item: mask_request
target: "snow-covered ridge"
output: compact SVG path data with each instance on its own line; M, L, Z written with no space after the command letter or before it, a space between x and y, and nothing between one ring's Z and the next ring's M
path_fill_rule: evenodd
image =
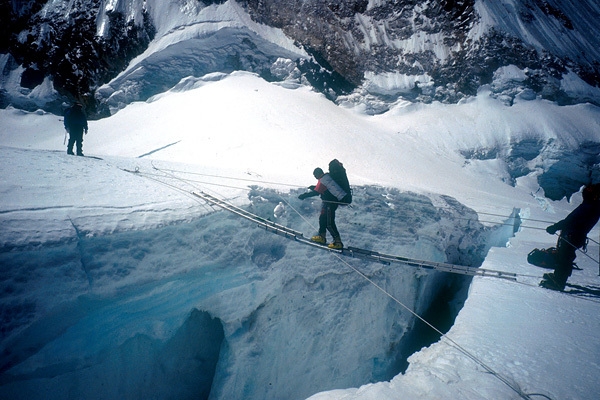
M269 69L279 58L294 59L308 56L279 30L255 23L249 17L235 2L228 1L221 5L215 5L191 11L188 8L168 11L169 19L160 22L157 37L143 54L132 60L127 69L107 85L100 87L97 92L97 100L106 105L114 112L132 102L146 99L169 89L189 76L199 77L220 71L231 72L237 69L244 69L259 73ZM166 10L159 10L158 14L163 16Z

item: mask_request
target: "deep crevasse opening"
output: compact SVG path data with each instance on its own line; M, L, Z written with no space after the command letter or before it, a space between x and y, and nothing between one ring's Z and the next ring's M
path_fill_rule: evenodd
M46 397L131 398L154 394L162 398L305 398L318 391L388 380L405 369L407 356L438 339L404 310L331 255L267 233L228 213L216 212L192 222L152 230L123 232L100 237L79 237L77 242L1 254L3 264L27 269L55 271L43 279L30 277L30 285L48 284L64 297L74 297L66 306L41 312L43 299L15 295L4 306L3 326L14 327L3 336L3 361L0 394L32 399L43 392ZM346 244L421 259L479 266L490 245L502 245L514 232L514 223L486 229L478 220L476 213L444 195L435 198L378 187L356 188L355 205L338 210L338 225ZM470 278L432 271L351 260L353 266L445 332L462 306ZM278 222L311 235L318 215L320 200L300 202L296 193L284 194L254 187L249 196L249 211L273 219L272 210L282 199L290 203ZM14 278L10 284L15 293L29 285ZM70 278L61 283L57 277L62 275Z

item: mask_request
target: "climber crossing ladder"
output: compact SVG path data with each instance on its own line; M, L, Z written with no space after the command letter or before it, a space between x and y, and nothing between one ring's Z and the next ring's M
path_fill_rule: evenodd
M431 324L367 276L340 258L343 255L357 257L362 257L368 260L388 264L396 262L419 267L436 269L441 271L457 273L471 275L478 275L493 276L517 282L517 274L507 273L500 271L487 270L476 268L456 266L451 264L435 263L382 254L377 252L355 248L348 248L340 250L330 249L328 247L317 244L304 237L302 233L263 218L225 201L201 191L197 192L189 192L160 180L143 174L147 177L193 197L211 206L217 206L255 223L260 227L284 237L329 251L339 253L335 255L342 262L394 301L443 337L453 346L515 392L520 397L524 399L531 399L530 395L524 392L512 381L502 376L475 355ZM135 174L141 174L136 167L135 171L123 170ZM185 181L172 175L170 177L183 181Z
M270 232L299 242L331 251L341 253L341 250L330 249L326 247L311 241L303 236L303 233L284 226L273 222L249 212L228 202L227 202L204 192L199 192L195 191L191 194L211 204L219 207L230 212L255 223L260 227Z
M425 269L432 269L444 272L474 276L487 276L516 281L518 276L513 273L479 268L455 265L447 263L434 262L414 259L395 255L391 255L363 249L351 247L340 249L331 249L327 247L313 242L309 239L304 237L303 233L273 222L254 214L223 200L201 191L193 191L193 195L211 204L233 213L256 224L260 227L268 231L295 241L325 250L338 253L347 256L385 264L397 263Z

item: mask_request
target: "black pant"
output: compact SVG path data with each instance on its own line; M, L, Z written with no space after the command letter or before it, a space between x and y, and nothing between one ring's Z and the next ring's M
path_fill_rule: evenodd
M569 235L562 236L562 233L558 240L557 245L558 254L557 255L557 265L554 272L555 279L564 284L571 275L573 268L573 263L576 257L576 249L582 246L576 246L580 243L573 243Z
M323 202L319 219L319 235L325 237L326 233L326 229L330 233L335 241L340 239L340 235L337 229L335 222L335 212L338 208L338 204L326 202Z
M67 152L69 154L73 154L73 147L76 142L77 155L83 155L82 150L83 134L83 130L80 131L72 130L69 133L69 138Z

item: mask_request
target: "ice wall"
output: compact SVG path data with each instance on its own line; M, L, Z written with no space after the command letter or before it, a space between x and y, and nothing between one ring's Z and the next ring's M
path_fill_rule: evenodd
M30 313L19 313L18 300L14 304L10 331L3 332L0 397L17 399L58 398L112 399L117 398L203 398L224 399L305 398L318 391L349 387L392 378L406 367L406 358L423 344L423 328L415 325L415 318L348 266L355 267L418 314L442 307L448 311L466 281L435 271L338 259L330 254L265 232L231 214L216 212L189 223L142 231L123 232L99 237L78 236L77 243L0 254L0 263L29 271L53 270L44 281L31 277L30 288L46 285L63 298L62 305L42 312L50 290L29 290L30 295L15 298L30 306ZM475 213L449 197L429 197L377 187L356 188L355 205L338 210L338 226L346 244L429 260L477 264L487 249L487 231L478 221ZM297 200L298 191L287 194L255 188L250 194L250 211L275 220L273 209L280 202L289 202L277 221L311 236L316 223L321 200ZM27 287L14 280L13 290Z

